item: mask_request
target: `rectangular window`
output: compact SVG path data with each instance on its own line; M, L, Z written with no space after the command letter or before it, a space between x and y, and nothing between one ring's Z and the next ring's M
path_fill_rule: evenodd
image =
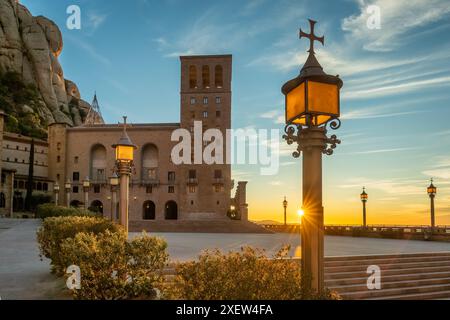
M221 117L221 111L216 111L216 117L219 118Z
M168 173L168 181L170 182L174 182L175 180L175 172L171 171L169 172Z
M218 104L221 104L221 97L216 97L215 101L217 105Z
M176 187L172 186L169 186L168 189L168 193L174 193L175 192L174 188Z
M215 170L214 173L214 178L217 179L221 179L222 177L222 170Z
M147 194L151 194L152 193L153 187L151 186L147 186L146 188L146 192Z
M196 99L193 97L191 97L190 100L190 104L192 105L196 104Z
M196 170L189 170L189 179L196 179Z
M61 159L61 158L58 154L57 159L57 163L60 163Z
M73 191L72 189L73 193L78 193L79 191L79 187L77 186L73 186Z
M72 180L75 181L79 181L80 176L79 172L73 172L73 175Z
M203 111L203 118L208 118L208 112L207 111Z
M203 100L203 104L206 105L208 104L208 97L204 97Z
M195 193L196 191L196 186L194 185L190 185L189 188L189 193Z
M74 163L77 164L78 164L79 158L80 157L76 156L74 158Z
M222 186L220 185L216 185L214 186L215 192L221 192L222 188Z
M192 119L195 119L195 112L192 112L191 115Z
M147 172L148 176L148 180L149 179L151 180L156 179L156 169L154 168L150 168L150 170L149 168Z
M100 193L100 185L94 185L94 193Z

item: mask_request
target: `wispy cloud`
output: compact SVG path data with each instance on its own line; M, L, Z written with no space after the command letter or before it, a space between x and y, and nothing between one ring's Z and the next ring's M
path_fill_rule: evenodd
M374 179L363 177L354 178L348 179L346 183L339 185L339 188L348 189L359 189L364 185L368 190L372 190L370 189L381 191L387 194L396 196L401 195L423 195L424 192L423 181L419 180L403 179L398 178L386 179Z
M419 147L404 147L402 148L391 148L381 149L377 149L362 151L355 152L349 153L347 154L369 154L388 153L404 151L408 151L420 149Z
M106 57L99 53L95 47L86 41L75 37L69 36L66 35L65 39L69 39L70 41L74 43L74 45L82 49L87 53L94 59L103 64L107 66L111 66L111 61Z
M370 51L390 51L396 49L404 43L403 37L407 32L440 20L450 15L450 7L447 0L430 0L426 1L416 0L398 0L394 1L388 0L374 0L376 1L358 0L360 13L344 18L342 24L342 29L349 33L348 37L363 44L363 48ZM375 5L379 7L381 11L381 30L367 28L367 21L370 15L367 11L368 5Z
M91 11L87 13L87 21L85 24L86 27L90 29L91 33L92 33L97 30L100 26L104 24L107 19L108 15L108 14L99 13Z
M272 119L274 124L281 124L285 123L285 117L283 113L283 112L278 109L274 109L276 110L272 110L262 113L260 116L260 118L267 119Z

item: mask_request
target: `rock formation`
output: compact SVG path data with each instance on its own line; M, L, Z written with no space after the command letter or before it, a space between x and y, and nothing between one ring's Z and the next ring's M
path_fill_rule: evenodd
M59 29L55 23L42 16L34 17L27 9L16 0L0 0L0 73L12 72L20 74L25 85L31 85L38 89L40 103L33 107L16 106L22 113L28 111L37 113L44 123L62 122L75 126L81 125L90 109L90 105L81 99L79 91L75 83L64 78L64 74L58 59L63 47L63 39Z

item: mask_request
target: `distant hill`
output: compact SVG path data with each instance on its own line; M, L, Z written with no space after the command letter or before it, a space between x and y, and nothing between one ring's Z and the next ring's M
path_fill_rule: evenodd
M280 225L284 223L282 223L277 221L271 220L263 220L259 221L251 221L257 224L265 224Z

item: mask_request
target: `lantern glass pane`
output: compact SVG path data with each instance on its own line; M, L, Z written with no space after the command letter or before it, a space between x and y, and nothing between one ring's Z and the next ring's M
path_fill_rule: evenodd
M339 116L339 95L338 86L333 84L321 83L312 81L308 81L308 111L312 113Z
M116 158L117 160L126 161L131 161L133 160L133 156L134 148L131 146L126 146L120 145L116 147Z
M305 83L303 83L288 93L286 99L286 112L287 122L293 119L298 117L305 112ZM294 121L295 124L299 122Z

